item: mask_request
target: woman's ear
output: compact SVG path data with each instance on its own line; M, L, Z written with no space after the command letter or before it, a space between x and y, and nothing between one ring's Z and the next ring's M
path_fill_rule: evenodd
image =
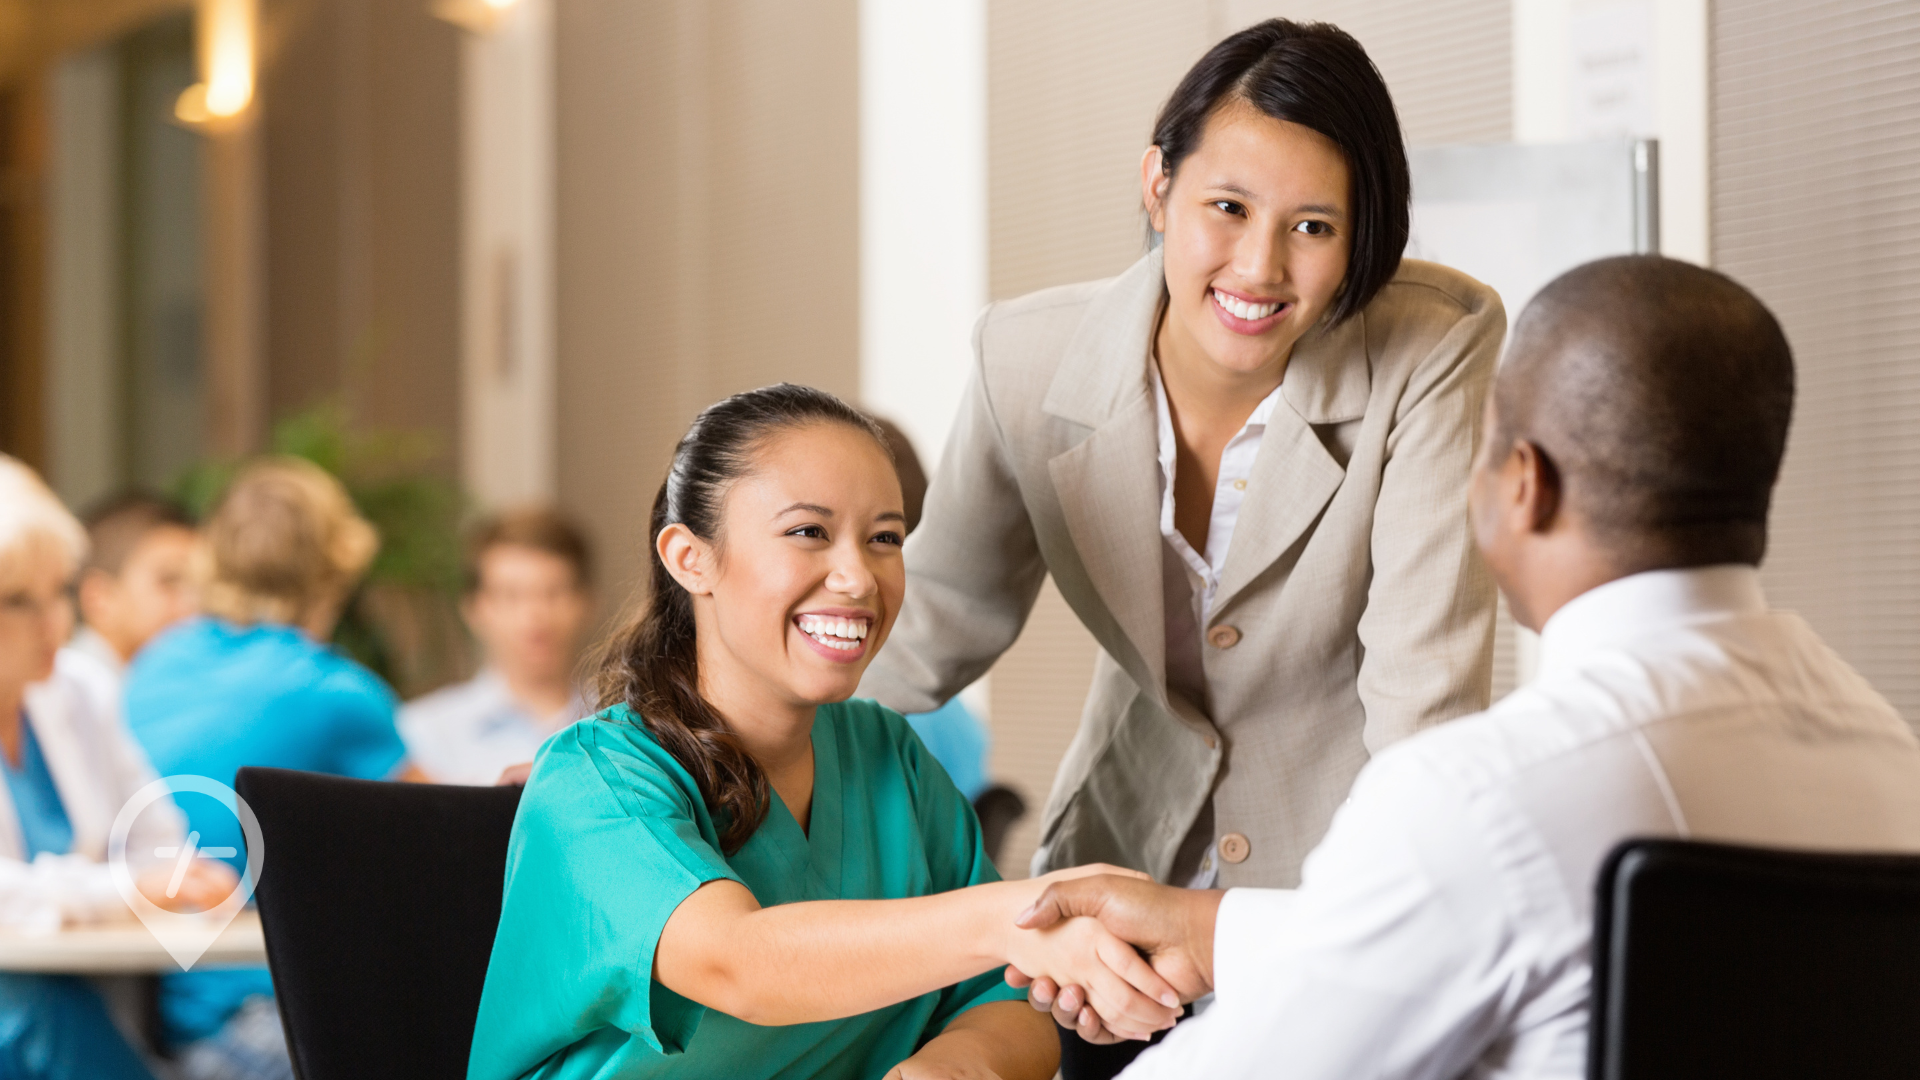
M1157 232L1164 232L1164 201L1170 179L1164 172L1164 154L1160 147L1156 145L1149 147L1143 156L1141 164L1142 204L1148 214L1151 226Z
M656 551L667 571L690 595L701 595L711 592L711 545L694 534L684 524L677 523L664 527L656 539Z

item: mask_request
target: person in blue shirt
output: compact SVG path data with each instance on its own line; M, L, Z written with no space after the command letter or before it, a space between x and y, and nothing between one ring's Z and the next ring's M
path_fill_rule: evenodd
M120 721L116 675L96 658L65 644L73 628L72 583L88 544L83 528L29 468L0 454L0 927L15 933L45 933L69 925L133 919L106 862L109 832L122 806L154 778L153 770ZM0 971L0 1076L13 1080L152 1080L146 1063L118 1032L95 989L76 976ZM224 864L193 863L172 883L173 865L157 859L157 850L180 845L184 835L178 810L163 798L134 818L127 839L127 857L137 885L150 901L173 910L204 910L227 898L239 880Z
M129 725L162 775L199 774L231 787L241 766L281 767L369 779L389 778L403 772L404 749L395 727L396 697L375 675L325 645L346 600L377 549L376 533L355 511L341 484L316 466L296 459L271 457L247 467L231 484L206 524L201 573L203 614L166 632L141 651L127 676L126 707ZM292 1076L265 967L178 973L163 979L160 1003L165 1030L187 1076L276 1078ZM232 847L236 868L244 866L245 845L232 810L207 796L185 793L177 798L202 846Z
M1178 1000L1139 955L1084 918L1035 934L1013 924L1052 879L1000 882L968 802L901 717L870 701L848 701L892 625L905 592L900 485L877 429L857 411L822 391L781 384L735 396L705 410L679 445L651 515L651 583L636 619L609 644L601 670L601 711L551 736L535 759L511 834L502 910L470 1052L469 1080L652 1078L907 1080L960 1076L1044 1080L1056 1069L1059 1047L1049 1025L999 978L1005 963L1083 972L1131 1035L1171 1026Z
M934 711L907 715L907 721L968 800L975 800L990 787L988 764L991 739L987 728L958 695ZM883 417L870 416L883 435L900 480L906 534L918 527L928 488L927 474L910 440L901 428Z

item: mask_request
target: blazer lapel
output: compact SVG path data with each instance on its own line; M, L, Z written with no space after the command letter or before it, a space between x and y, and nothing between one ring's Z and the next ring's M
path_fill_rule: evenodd
M1138 654L1138 666L1116 656L1156 699L1164 698L1166 645L1161 538L1158 527L1160 501L1155 414L1150 396L1144 395L1075 447L1049 461L1049 469L1068 529L1086 577Z
M1048 461L1050 473L1082 570L1136 653L1136 657L1113 656L1153 698L1165 703L1165 624L1159 515L1161 495L1155 410L1146 375L1149 345L1164 288L1160 254L1155 249L1114 280L1094 299L1062 358L1042 406L1050 415L1094 429L1086 439Z
M1364 416L1371 388L1363 312L1331 332L1317 327L1297 344L1282 385L1282 400L1272 411L1248 482L1247 495L1235 527L1212 610L1216 615L1308 532L1344 479L1344 468L1333 458L1313 429L1313 425L1347 422Z

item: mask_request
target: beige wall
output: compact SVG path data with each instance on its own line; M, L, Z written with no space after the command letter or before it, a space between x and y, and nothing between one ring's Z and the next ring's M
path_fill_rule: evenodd
M989 290L997 298L1119 272L1144 250L1144 225L1139 211L1138 167L1156 112L1185 70L1225 33L1273 15L1336 21L1368 47L1394 93L1409 140L1429 142L1506 140L1511 126L1509 1L1466 0L1442 5L1411 0L1318 0L1312 3L1180 0L995 0L989 4ZM1022 875L1038 837L1038 815L1062 753L1072 737L1090 678L1096 646L1049 583L1022 638L992 671L993 773L1025 794L1031 810L1011 836L1001 862L1003 872Z
M423 429L439 436L441 465L451 473L459 457L459 115L456 29L428 15L427 5L386 0L271 0L263 6L260 143L265 207L267 415L274 419L334 394L343 394L356 420L369 425Z
M1226 0L1227 31L1270 17L1330 21L1354 35L1367 50L1393 92L1406 137L1416 143L1505 142L1511 138L1512 33L1510 0Z
M1799 612L1912 721L1920 719L1920 430L1914 418L1920 403L1920 307L1920 188L1913 182L1920 145L1920 7L1909 0L1745 0L1715 5L1711 28L1712 114L1712 247L1715 265L1757 291L1781 319L1796 353L1799 389L1784 475L1776 494L1770 554L1763 570L1774 604Z
M645 519L673 444L698 409L729 393L781 380L810 383L849 397L858 391L857 6L854 0L799 5L770 0L565 0L556 11L557 215L556 230L558 461L560 499L586 520L606 568L601 591L610 606L623 603L644 567Z

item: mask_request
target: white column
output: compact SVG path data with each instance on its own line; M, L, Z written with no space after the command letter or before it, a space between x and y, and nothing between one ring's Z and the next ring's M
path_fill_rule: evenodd
M1661 253L1704 264L1710 258L1708 164L1708 0L1514 0L1514 139L1520 142L1552 142L1622 135L1658 138L1660 145Z
M986 0L860 0L860 248L861 394L863 406L898 423L912 442L930 476L935 469L970 374L972 327L987 299ZM991 713L986 677L962 692L969 708L984 719Z
M552 0L515 0L488 35L467 34L462 51L463 170L464 176L462 374L463 480L483 506L550 500L555 494L555 337L553 319L554 142Z
M860 9L861 235L861 396L866 407L901 424L931 473L941 451L971 368L971 328L987 298L986 141L986 14L984 0L862 0Z

